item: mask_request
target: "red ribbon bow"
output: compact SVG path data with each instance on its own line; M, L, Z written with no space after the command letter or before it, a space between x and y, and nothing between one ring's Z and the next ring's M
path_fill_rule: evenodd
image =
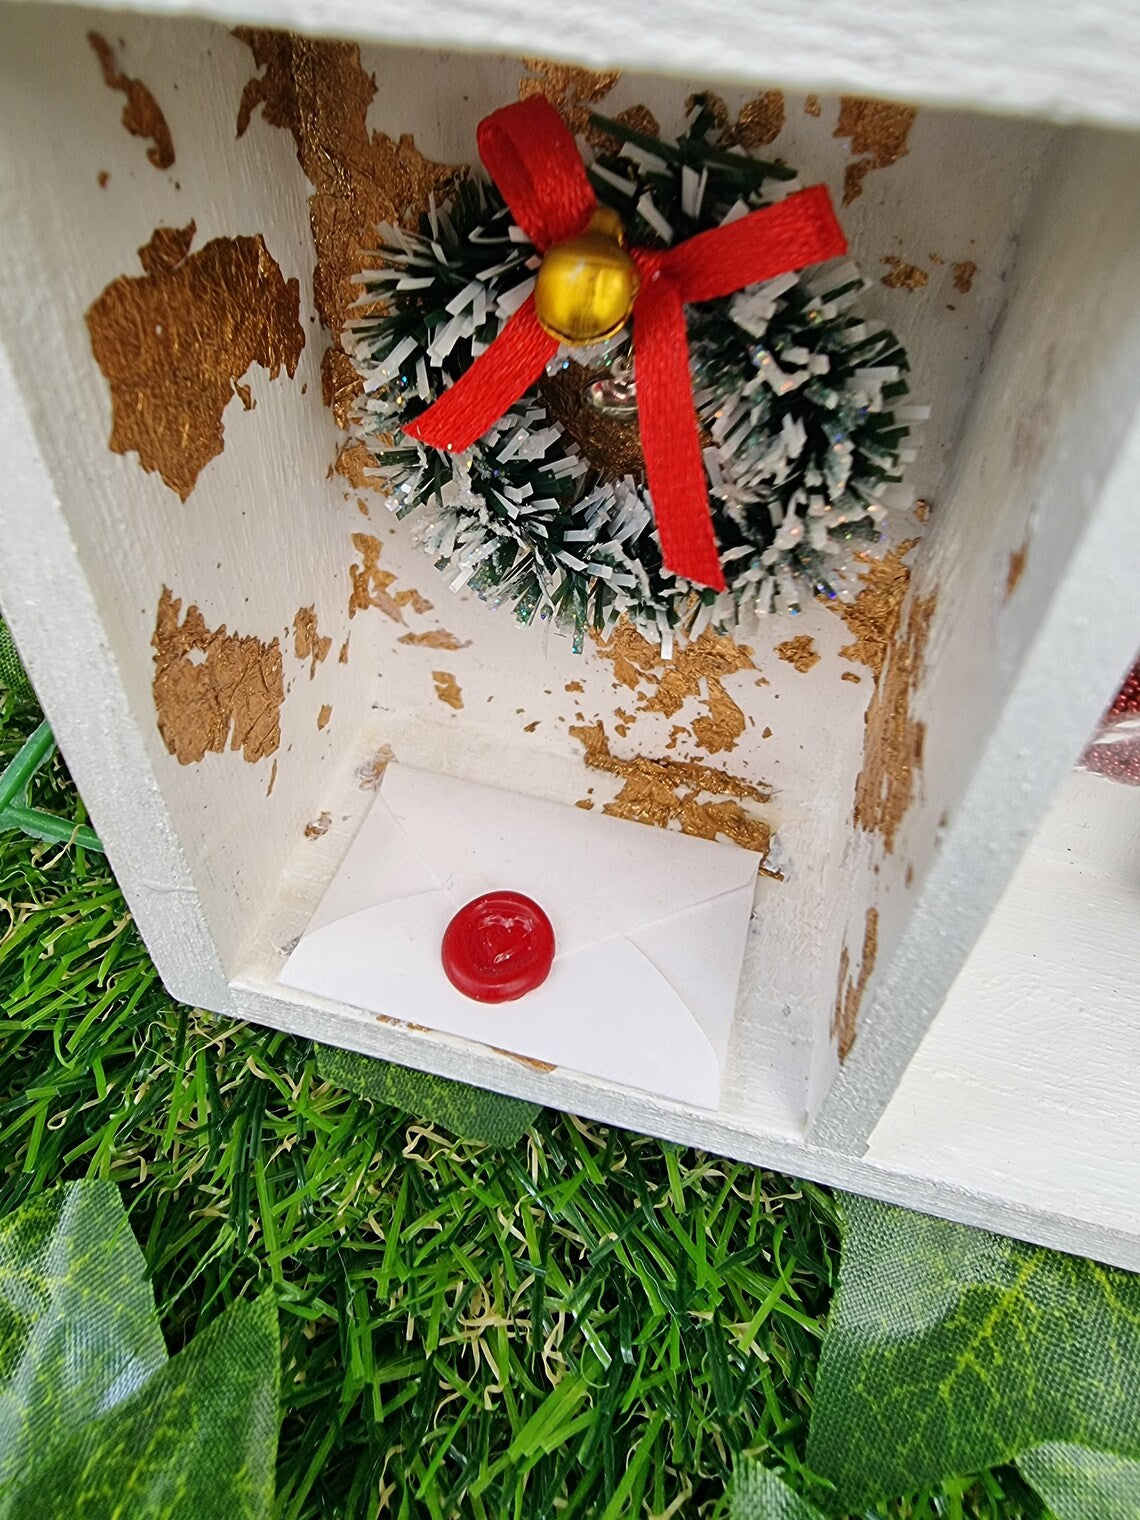
M666 571L720 591L725 588L709 508L697 421L692 395L683 304L726 296L741 288L846 253L847 244L835 216L826 187L818 185L663 251L644 248L628 249L641 281L633 312L635 379L647 480ZM504 197L517 224L540 252L582 234L598 204L571 134L550 102L540 95L496 111L479 124L479 156ZM461 379L404 430L430 446L461 451L477 441L540 377L560 346L539 324L533 293Z

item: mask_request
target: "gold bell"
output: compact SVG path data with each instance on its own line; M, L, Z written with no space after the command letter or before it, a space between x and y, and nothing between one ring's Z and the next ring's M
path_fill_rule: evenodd
M540 325L553 338L574 348L600 343L619 332L629 319L640 286L635 265L624 247L624 233L619 215L609 208L599 207L592 215L584 234L548 249L542 260L535 286L535 308Z

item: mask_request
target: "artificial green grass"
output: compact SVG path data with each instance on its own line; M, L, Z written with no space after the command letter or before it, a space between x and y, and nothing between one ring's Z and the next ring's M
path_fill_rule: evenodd
M102 856L0 833L0 1213L63 1179L94 1174L119 1183L152 1276L168 1345L173 1352L235 1299L272 1287L282 1320L284 1423L277 1469L280 1519L541 1520L724 1517L733 1456L745 1450L795 1473L801 1468L818 1350L838 1256L837 1214L827 1191L704 1154L544 1110L524 1139L504 1149L469 1142L323 1081L308 1043L176 1006L165 996ZM953 1484L867 1514L1012 1520L1036 1510L1014 1477L1003 1472ZM36 804L75 817L77 801L58 756L36 782ZM0 767L39 716L9 696L0 710Z

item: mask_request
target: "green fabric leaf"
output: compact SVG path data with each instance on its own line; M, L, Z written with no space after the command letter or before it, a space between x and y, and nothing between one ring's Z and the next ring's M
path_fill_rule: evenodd
M1017 1465L1024 1477L1045 1501L1056 1520L1135 1520L1140 1513L1140 1461L1070 1443L1047 1443L1030 1450L1018 1458Z
M46 1442L84 1425L100 1410L130 1395L167 1361L144 1259L131 1231L116 1187L110 1182L92 1181L65 1185L32 1200L0 1223L0 1491Z
M848 1196L839 1285L821 1355L807 1456L808 1465L833 1483L839 1496L852 1510L940 1479L1003 1463L1044 1442L1069 1441L1140 1458L1140 1279L1122 1271L863 1199Z
M824 1520L822 1514L815 1506L788 1487L780 1477L754 1460L743 1459L738 1463L734 1472L729 1510L729 1520Z
M46 1515L83 1520L265 1520L272 1507L278 1423L279 1348L275 1305L267 1296L252 1302L238 1301L158 1371L144 1387L62 1441L53 1441L4 1510L6 1520L43 1520Z
M25 701L34 697L33 689L24 669L14 642L5 623L0 618L0 685L6 688L17 701Z
M515 1145L541 1112L540 1105L478 1089L456 1081L330 1046L316 1045L318 1073L327 1081L376 1102L397 1107L417 1118L440 1125L460 1137L502 1146Z
M4 1520L45 1520L65 1516L85 1520L155 1520L192 1515L198 1520L265 1520L272 1502L278 1423L279 1348L275 1306L267 1299L233 1306L177 1356L168 1360L146 1268L115 1185L90 1179L65 1185L31 1200L0 1223L0 1517Z

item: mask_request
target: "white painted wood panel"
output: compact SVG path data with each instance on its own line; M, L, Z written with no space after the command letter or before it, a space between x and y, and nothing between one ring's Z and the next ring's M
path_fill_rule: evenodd
M620 67L728 82L765 82L803 90L859 93L1055 119L1140 125L1137 59L1140 55L1140 10L1123 0L1007 0L998 6L979 0L865 0L856 7L844 0L771 0L765 5L740 6L733 0L633 0L618 11L604 0L574 0L570 4L522 0L434 0L408 7L377 6L366 0L138 0L130 9L158 16L196 15L327 36L382 40L405 46L454 46L491 53L543 54L600 68ZM107 9L121 10L120 0L107 0Z
M1140 559L1136 483L1140 469L1140 307L1135 296L1135 270L1140 264L1140 146L1132 137L1079 133L1058 152L1050 197L1042 197L1027 228L1010 301L963 443L951 489L928 538L917 590L940 598L916 708L927 724L921 800L900 832L899 851L919 860L919 896L908 916L895 909L883 922L896 942L864 1010L856 1046L825 1101L813 1138L848 1149L865 1141L993 906L1047 804L1111 698L1140 641L1135 589ZM1023 568L1011 593L1002 595L1001 567L1024 548Z
M871 1137L866 1160L884 1167L937 1175L960 1188L1004 1196L1030 1209L1056 1211L1080 1222L1140 1234L1140 788L1075 771L1066 780Z

